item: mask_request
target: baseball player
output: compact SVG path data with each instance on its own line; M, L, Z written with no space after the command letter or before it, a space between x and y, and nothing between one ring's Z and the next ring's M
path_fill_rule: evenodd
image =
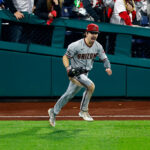
M112 74L111 66L109 61L103 49L102 45L98 42L96 40L98 36L99 31L99 27L95 24L89 24L86 29L85 36L85 38L83 38L77 41L70 44L64 56L63 57L63 62L64 66L66 69L70 82L68 88L65 93L61 96L57 102L54 107L49 109L48 112L50 119L49 118L50 125L54 127L55 126L55 122L56 116L60 111L65 104L71 99L79 92L81 88L85 88L85 92L83 93L83 97L81 102L79 116L83 118L84 120L89 121L93 121L93 118L89 115L88 110L88 106L92 95L94 91L95 87L94 83L88 78L88 74L90 70L91 70L93 66L94 59L97 55L104 63L105 70L109 76L110 75Z

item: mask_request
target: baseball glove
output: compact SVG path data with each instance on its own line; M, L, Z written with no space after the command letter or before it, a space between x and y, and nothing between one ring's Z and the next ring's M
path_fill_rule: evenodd
M68 73L68 76L71 77L78 76L84 73L87 73L88 71L82 68L71 68Z

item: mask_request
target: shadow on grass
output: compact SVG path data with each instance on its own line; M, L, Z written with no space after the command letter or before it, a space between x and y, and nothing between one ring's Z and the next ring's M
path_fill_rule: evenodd
M49 135L48 133L49 136L47 136L51 139L56 140L61 140L67 138L73 138L78 137L79 133L83 131L82 129L77 129L63 130L54 129L53 132L52 131Z
M31 139L37 139L48 140L52 140L56 141L68 138L72 138L77 137L80 132L84 130L80 129L68 129L70 130L66 129L61 129L46 127L34 127L29 129L25 129L25 131L18 132L20 131L17 130L16 132L3 134L0 133L0 137L3 139L16 139L14 138L18 139L22 139L26 138Z

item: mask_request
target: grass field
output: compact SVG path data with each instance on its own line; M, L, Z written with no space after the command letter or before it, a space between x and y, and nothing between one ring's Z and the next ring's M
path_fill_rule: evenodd
M96 121L92 122L80 121L58 121L55 128L50 127L48 121L0 121L0 150L150 150L150 121Z

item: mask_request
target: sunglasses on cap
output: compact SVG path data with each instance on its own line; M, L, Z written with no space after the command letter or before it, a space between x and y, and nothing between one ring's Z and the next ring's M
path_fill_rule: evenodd
M94 34L99 34L99 32L93 31L88 31L89 33Z

